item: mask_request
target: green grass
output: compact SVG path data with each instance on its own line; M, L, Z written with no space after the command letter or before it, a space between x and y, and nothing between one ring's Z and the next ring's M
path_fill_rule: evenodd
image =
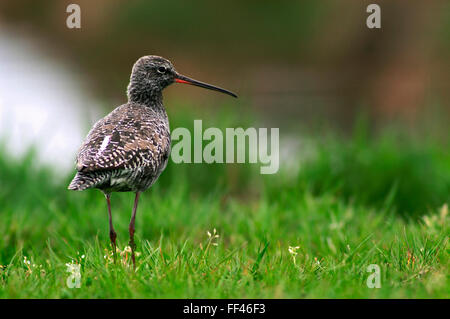
M315 145L314 157L302 159L299 172L295 174L282 170L278 175L260 176L255 168L242 165L178 165L170 163L158 182L142 196L138 210L136 229L138 250L137 269L133 271L125 247L128 242L128 226L133 198L133 194L112 194L113 216L121 254L116 265L112 262L109 243L106 204L100 191L70 192L65 189L71 176L61 177L44 167L35 167L32 153L20 160L10 158L2 152L0 158L0 298L449 298L448 267L448 216L450 163L449 150L430 143L409 143L389 133L371 137L356 132L350 139L336 137ZM66 263L81 264L81 288L70 289L65 285L68 275ZM369 264L378 264L381 270L381 288L369 289L366 284ZM177 127L182 121L174 119L172 126ZM289 246L299 247L292 255ZM219 236L214 239L214 228Z

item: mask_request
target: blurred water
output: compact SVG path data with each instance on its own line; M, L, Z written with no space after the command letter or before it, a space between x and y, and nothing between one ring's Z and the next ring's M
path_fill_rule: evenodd
M38 149L39 161L50 164L62 172L73 168L75 154L87 130L86 126L93 122L100 115L98 103L93 100L82 86L80 77L76 70L72 69L65 63L52 56L47 52L34 40L22 34L17 34L0 27L0 140L5 140L7 149L11 153L17 156L23 153L33 145Z

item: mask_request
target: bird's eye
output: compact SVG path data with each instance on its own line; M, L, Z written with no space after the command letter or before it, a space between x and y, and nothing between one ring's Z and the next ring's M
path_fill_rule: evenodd
M162 74L165 74L167 70L165 67L161 66L157 68L157 71Z

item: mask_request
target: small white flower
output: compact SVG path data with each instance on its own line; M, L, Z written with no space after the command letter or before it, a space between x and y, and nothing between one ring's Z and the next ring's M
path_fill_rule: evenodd
M290 246L289 245L288 250L292 257L294 265L296 265L296 255L298 254L297 251L300 247L301 246Z
M210 244L214 246L218 246L218 244L217 242L213 242L213 240L219 238L219 234L217 232L216 228L214 228L212 234L209 230L206 232L209 239L208 242L208 247Z
M289 246L288 250L289 252L292 256L296 256L298 254L297 251L300 247L301 246Z

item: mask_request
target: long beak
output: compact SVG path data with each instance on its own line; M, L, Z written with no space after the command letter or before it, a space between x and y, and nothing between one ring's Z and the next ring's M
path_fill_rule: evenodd
M182 75L178 74L175 75L175 80L173 80L177 83L181 83L193 85L212 90L224 93L232 96L236 98L237 98L237 95L229 91L222 88L218 87L202 82L198 81Z

